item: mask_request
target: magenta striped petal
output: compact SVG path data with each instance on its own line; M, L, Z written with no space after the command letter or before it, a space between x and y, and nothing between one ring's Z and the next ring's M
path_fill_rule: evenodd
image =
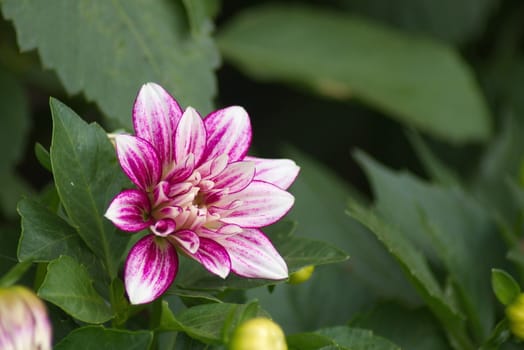
M218 243L210 239L200 237L200 245L198 251L193 254L189 254L192 258L199 262L210 272L222 278L226 278L231 269L231 262L228 254L224 247Z
M206 143L206 130L202 119L198 113L191 107L188 107L184 113L177 127L175 138L176 141L175 146L175 161L178 163L185 161L189 154L193 154L195 162L198 164L204 151Z
M151 232L158 236L163 237L165 237L169 235L174 232L176 228L176 224L174 220L170 218L165 218L163 219L157 220L154 224L150 226L150 228Z
M222 189L228 189L229 193L234 193L242 190L248 186L251 182L255 174L255 166L253 162L236 162L228 165L224 171L219 174L215 180L215 188Z
M244 227L248 227L255 228L267 226L277 221L285 215L290 209L294 202L294 197L289 193L271 184L259 181L252 181L250 185L241 191L225 197L221 199L221 203L213 204L217 207L216 212L222 216L221 221L225 223L234 224ZM234 209L226 209L233 204Z
M174 240L176 245L180 247L185 251L186 251L190 254L194 254L198 251L200 244L200 240L198 235L194 232L190 230L180 230L175 233L169 237L172 241Z
M274 247L270 241L260 230L254 229L245 229L242 233L230 236L226 236L220 241L226 249L230 257L231 261L232 271L236 274L244 277L255 278L273 279L276 280L288 278L288 271L286 263Z
M182 115L182 111L176 100L165 90L157 84L153 83L147 83L142 86L135 101L133 109L133 122L136 135L148 141L154 146L158 153L163 168L169 165L174 158L175 131L178 123Z
M203 120L207 131L207 143L203 161L215 158L223 154L228 154L230 162L241 160L246 154L250 145L251 139L251 126L248 114L242 107L236 106L230 107L218 110L210 114Z
M266 159L248 156L243 159L246 161L251 161L255 162L255 168L256 168L254 180L264 181L275 185L285 190L289 188L298 175L300 169L293 160L285 159Z
M146 141L140 138L128 135L120 135L115 138L118 159L123 170L133 183L143 190L147 192L151 191L160 179L161 173L160 163L156 152L152 146Z
M153 235L147 235L138 241L131 249L127 257L124 274L125 287L131 304L142 304L150 302L162 295L169 287L172 283L176 275L178 268L178 257L175 248L165 239L156 237Z
M124 231L131 232L137 232L146 228L152 223L152 219L149 217L151 208L147 195L142 191L134 189L124 190L115 197L110 204L105 214L105 217L112 221L115 226Z

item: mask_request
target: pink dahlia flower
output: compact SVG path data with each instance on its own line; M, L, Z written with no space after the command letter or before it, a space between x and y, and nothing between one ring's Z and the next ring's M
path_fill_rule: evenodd
M132 247L126 260L124 282L131 304L147 303L157 298L172 284L178 269L178 251L199 262L210 272L224 278L231 272L244 277L272 279L284 279L288 277L287 265L260 228L274 223L287 213L294 203L294 197L286 191L298 174L299 169L293 161L285 159L264 159L246 156L251 140L251 127L248 114L242 107L234 106L215 111L204 119L190 106L184 112L173 97L157 84L148 83L141 88L133 107L133 122L136 135L120 135L115 138L117 154L121 167L137 188L122 191L111 202L105 216L123 231L134 232L148 229L150 233L141 239Z

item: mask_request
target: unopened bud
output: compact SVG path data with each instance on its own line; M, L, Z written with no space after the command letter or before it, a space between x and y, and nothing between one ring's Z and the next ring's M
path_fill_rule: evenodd
M309 280L313 273L315 268L313 264L308 266L304 267L297 271L291 274L289 281L290 284L299 284Z
M524 293L520 293L522 294L518 295L514 302L506 308L506 314L509 321L509 327L513 334L517 337L524 340Z
M251 319L241 324L235 331L229 345L229 350L287 350L287 346L284 333L278 324L267 318L260 317Z
M52 332L45 305L33 292L25 287L19 286L4 288L0 288L0 349L27 350L51 350L51 344Z

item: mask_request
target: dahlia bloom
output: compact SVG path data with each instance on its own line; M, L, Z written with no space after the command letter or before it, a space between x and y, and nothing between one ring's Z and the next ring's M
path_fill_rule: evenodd
M265 159L246 156L251 140L251 128L249 116L242 107L234 106L212 112L204 119L190 106L184 112L173 97L157 84L147 83L140 89L133 110L134 135L118 135L115 139L117 156L123 170L137 188L120 192L111 202L105 216L123 231L136 232L146 229L150 232L131 248L125 264L124 281L128 296L132 304L147 303L157 298L172 284L178 269L178 251L201 263L210 272L225 279L231 271L242 277L274 279L284 279L288 277L287 265L260 228L272 224L285 215L294 203L294 197L286 191L300 171L293 161L285 159Z
M7 350L51 350L51 343L52 335L51 326L44 303L30 290L25 287L19 286L14 286L6 288L0 288L0 349Z

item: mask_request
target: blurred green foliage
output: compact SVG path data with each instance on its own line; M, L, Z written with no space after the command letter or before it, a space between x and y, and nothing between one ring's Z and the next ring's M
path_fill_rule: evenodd
M301 174L291 189L297 201L288 218L297 223L293 237L327 242L352 256L349 261L318 267L310 280L300 285L281 285L268 289L266 281L208 280L198 268L190 265L170 293L170 304L164 311L172 322L166 332L188 329L202 314L222 312L205 305L221 300L234 317L190 327L197 339L219 342L221 334L205 333L208 328L236 324L245 310L237 304L256 297L261 301L252 308L267 312L290 334L317 331L289 339L289 346L340 349L368 342L378 349L397 348L388 339L404 349L490 349L504 330L504 312L491 287L491 268L505 269L522 286L524 282L524 174L524 6L518 0L397 0L262 1L174 0L91 1L87 0L2 0L0 30L0 146L2 150L0 206L0 272L5 273L18 259L46 263L91 242L91 249L103 259L111 274L96 277L93 256L88 251L79 265L61 266L78 270L89 293L109 299L108 280L118 285L118 257L108 254L104 224L87 222L103 212L104 199L90 192L94 187L109 186L100 176L116 176L114 158L86 159L75 146L64 144L71 130L103 139L101 128L75 120L66 128L56 129L49 161L52 127L49 96L56 96L87 122L96 121L107 130L130 127L132 102L140 85L148 80L161 83L183 103L207 112L216 107L237 104L244 106L252 117L255 147L259 156L293 158L301 167ZM90 326L77 329L62 339L76 325L54 305L51 309L57 328L55 337L60 349L76 348L86 334L97 339L96 344L168 344L165 348L201 349L204 345L183 335L154 337L150 332L131 332ZM95 198L96 205L86 217L75 217L75 200L66 177L71 168L87 179L82 185L84 198ZM104 165L105 173L88 174L81 164L66 163L69 156ZM53 104L55 122L71 112L56 100ZM52 166L58 194L53 188L51 172L40 165L33 151L36 142L40 161ZM16 215L17 202L24 196L32 196L18 204L24 234L16 253L21 221ZM42 297L52 300L52 281L47 276ZM288 237L292 229L273 228L272 238ZM204 305L191 317L185 309L194 304ZM68 236L71 226L83 228L79 236ZM127 241L116 234L120 253ZM289 259L300 260L288 246ZM58 259L46 268L56 270ZM191 291L196 279L202 287ZM132 326L143 329L147 320ZM51 244L38 251L39 242ZM41 264L35 274L47 270ZM63 203L57 210L58 195Z

